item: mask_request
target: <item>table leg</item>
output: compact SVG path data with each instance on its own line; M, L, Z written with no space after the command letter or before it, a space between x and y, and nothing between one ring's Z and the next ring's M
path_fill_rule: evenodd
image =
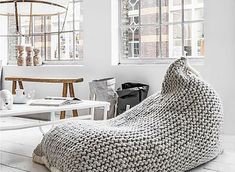
M17 83L18 82L14 80L12 83L12 94L16 94L16 90L15 92L17 84Z
M104 109L104 115L103 119L106 120L107 120L108 116L108 113L109 107L105 106Z
M55 112L51 112L51 121L54 122L56 119ZM40 132L44 135L43 136L47 133L45 131L44 133L44 129L43 131L42 126L39 126L39 128ZM52 124L51 130L53 127L54 129L54 124Z
M69 83L69 87L70 97L75 97L75 95L73 83ZM78 111L77 110L73 110L73 117L77 117L78 115Z
M53 121L53 123L56 119L56 117L55 112L51 112L51 121Z
M24 89L23 84L23 82L22 81L18 81L19 87L20 89Z
M63 83L63 91L62 95L63 97L67 97L68 88L68 84L67 83ZM65 119L65 111L62 111L60 115L60 119Z
M95 108L93 106L91 109L91 118L93 121L95 117L94 114Z

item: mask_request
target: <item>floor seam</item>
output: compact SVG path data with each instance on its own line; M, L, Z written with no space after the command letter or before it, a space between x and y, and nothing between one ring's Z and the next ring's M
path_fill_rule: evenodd
M31 171L26 171L26 170L15 167L10 166L2 163L0 163L0 165L14 169L26 172L30 172Z
M0 150L0 152L2 152L10 154L24 157L31 158L33 157L31 156L29 156L15 153L2 150Z

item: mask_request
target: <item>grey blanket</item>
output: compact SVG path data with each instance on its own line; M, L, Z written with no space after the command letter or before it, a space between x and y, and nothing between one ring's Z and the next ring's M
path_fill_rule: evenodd
M223 119L222 109L220 99L214 90L206 83L189 67L185 58L181 58L173 63L169 68L164 79L161 92L151 96L141 103L117 117L106 121L79 121L69 122L58 126L46 134L42 141L35 150L33 156L34 161L46 165L52 172L71 172L100 171L129 171L180 172L189 170L213 159L221 152L221 141L220 136Z

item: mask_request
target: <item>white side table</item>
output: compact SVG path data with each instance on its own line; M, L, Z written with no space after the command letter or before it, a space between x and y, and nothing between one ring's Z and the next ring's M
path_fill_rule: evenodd
M58 106L59 107L51 106L30 106L29 104L21 105L14 105L12 110L0 110L0 118L13 117L18 116L23 116L35 114L50 113L51 115L51 121L44 121L39 123L37 122L28 124L16 125L6 126L2 126L0 127L0 131L13 130L23 129L27 128L40 127L41 131L42 131L41 127L44 126L48 125L52 125L62 123L66 121L73 120L77 120L81 117L73 117L65 119L60 120L56 120L55 116L55 112L65 111L69 110L90 109L91 109L91 118L94 119L94 108L100 107L104 108L104 120L108 119L107 118L107 112L109 111L110 103L106 102L98 101L83 100L83 101L77 104Z

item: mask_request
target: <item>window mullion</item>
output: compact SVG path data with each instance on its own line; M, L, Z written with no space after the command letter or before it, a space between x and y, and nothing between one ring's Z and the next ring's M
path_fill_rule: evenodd
M47 45L47 36L49 35L46 35L46 16L44 16L43 19L44 25L43 29L44 33L44 58L46 61L48 57L47 56L47 47L46 49Z
M158 48L159 48L159 57L162 58L162 5L161 0L157 0L159 1L159 27L160 25L159 30L159 46L155 47ZM157 32L156 35L158 34Z
M29 35L28 36L29 42L32 47L34 47L34 40L33 36L34 30L33 29L34 21L33 23L34 18L32 15L32 19L29 19L32 20L31 23L31 28L30 25L30 21L29 22L29 29L31 29L31 34L29 31L28 33Z
M61 35L60 30L60 14L58 14L58 59L59 61L61 59L60 54L61 56L60 49L60 33Z
M75 41L76 43L76 38L75 35L76 37L75 28L75 0L73 0L73 60L75 60L76 52L76 48Z
M121 27L121 44L122 54L122 58L128 58L128 50L129 50L128 48L129 44L127 38L129 28L127 28ZM122 26L125 25L126 27L127 23L126 20L128 20L128 0L123 0L125 1L121 1L120 6L121 4L121 15L120 22ZM125 39L124 37L125 34Z
M142 28L141 27L141 0L139 0L139 58L141 58L142 51L141 53L142 49L141 51L142 48L141 39Z
M182 25L181 23L182 29L182 56L185 56L184 50L184 46L185 42L184 44L185 37L184 39L185 36L184 31L185 33L184 22L185 24L184 17L184 0L181 0L182 5L181 3L182 9Z
M197 35L195 34L191 34L191 48L192 46L191 51L191 56L195 56L197 51ZM195 0L192 0L192 19L193 21L196 17L195 14L195 10L196 4ZM196 24L191 24L191 33L196 33L196 30L197 24L195 25Z

